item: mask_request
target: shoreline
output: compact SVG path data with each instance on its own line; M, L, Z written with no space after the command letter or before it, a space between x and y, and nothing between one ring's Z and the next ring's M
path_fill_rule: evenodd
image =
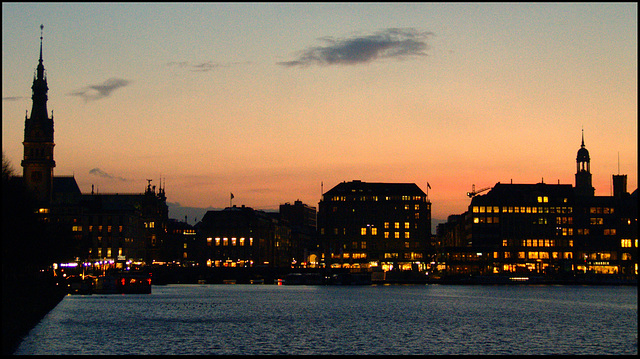
M28 334L52 309L56 307L67 294L64 288L60 286L51 278L39 278L25 283L25 281L13 280L3 281L2 288L2 354L11 355L15 352L23 340Z

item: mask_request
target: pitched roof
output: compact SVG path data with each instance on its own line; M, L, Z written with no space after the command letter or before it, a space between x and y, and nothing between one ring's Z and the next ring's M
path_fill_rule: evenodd
M349 182L342 182L323 194L326 196L341 195L364 195L397 196L407 195L412 196L423 196L426 194L414 183L388 183L364 182L357 180Z

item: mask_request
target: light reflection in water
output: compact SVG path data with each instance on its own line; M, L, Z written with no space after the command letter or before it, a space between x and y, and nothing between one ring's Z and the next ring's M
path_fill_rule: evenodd
M154 287L151 295L111 295L67 296L23 341L15 354L369 354L637 354L637 287L574 286L309 286L244 285L171 285Z

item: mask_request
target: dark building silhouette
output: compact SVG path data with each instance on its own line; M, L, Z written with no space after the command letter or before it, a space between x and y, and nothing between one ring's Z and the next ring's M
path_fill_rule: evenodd
M196 266L200 264L204 257L204 247L197 237L195 227L187 222L186 217L184 222L169 218L167 226L167 238L165 242L164 240L162 261L178 265L187 266Z
M56 164L53 157L54 139L53 114L50 118L47 111L48 87L43 63L42 46L42 31L43 27L41 24L40 55L32 86L32 108L30 117L25 116L24 149L24 156L22 162L24 183L27 189L37 201L43 204L48 204L52 201L53 181L53 170Z
M291 267L293 258L291 248L290 228L282 223L273 215L244 206L240 207L233 206L220 210L208 211L196 226L197 235L200 241L205 244L205 265L212 267L252 267L257 266L280 267Z
M303 203L299 200L296 200L293 205L289 203L282 204L279 208L279 219L286 225L290 227L291 233L291 247L293 260L295 261L294 266L298 266L314 268L319 267L321 255L316 233L317 227L317 212L315 207L309 206Z
M508 184L498 183L486 194L473 197L466 213L449 217L448 222L438 226L437 236L438 250L438 269L447 274L505 274L509 275L528 274L564 277L580 274L613 274L627 278L637 277L637 190L629 194L626 187L626 175L613 176L614 196L594 196L589 165L590 157L584 144L584 136L578 153L575 188L567 184Z
M118 262L122 263L129 261L151 264L155 261L165 261L165 256L163 250L166 246L168 221L168 210L164 188L157 190L149 183L144 193L136 194L89 194L83 195L80 205L81 212L79 224L73 227L73 231L81 233L82 237L78 251L79 259L91 262L99 261Z
M76 260L94 263L98 262L114 264L129 261L143 261L147 263L162 259L162 248L166 233L168 212L165 193L162 188L156 193L155 186L149 185L145 192L140 194L88 194L82 194L73 176L54 176L54 128L53 115L49 117L47 109L48 87L43 60L42 42L43 38L41 33L40 42L40 55L32 87L32 106L31 115L25 118L23 169L23 176L14 179L22 182L28 194L34 199L39 220L47 225L47 232L64 248L58 261Z
M323 194L319 204L318 221L318 229L325 267L338 268L348 268L355 271L425 270L433 254L431 244L431 204L426 195L415 183L370 183L357 181L343 182Z
M593 196L595 193L595 189L592 185L592 177L590 169L590 158L589 151L585 148L584 139L584 133L583 131L582 136L581 148L578 151L576 160L577 168L575 176L575 190L578 195L583 196Z

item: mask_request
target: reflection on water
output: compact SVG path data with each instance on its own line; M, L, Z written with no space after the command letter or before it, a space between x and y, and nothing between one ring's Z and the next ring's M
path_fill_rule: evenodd
M203 285L155 286L151 295L111 295L67 296L23 341L15 354L385 354L637 354L637 287L573 286L345 286Z

